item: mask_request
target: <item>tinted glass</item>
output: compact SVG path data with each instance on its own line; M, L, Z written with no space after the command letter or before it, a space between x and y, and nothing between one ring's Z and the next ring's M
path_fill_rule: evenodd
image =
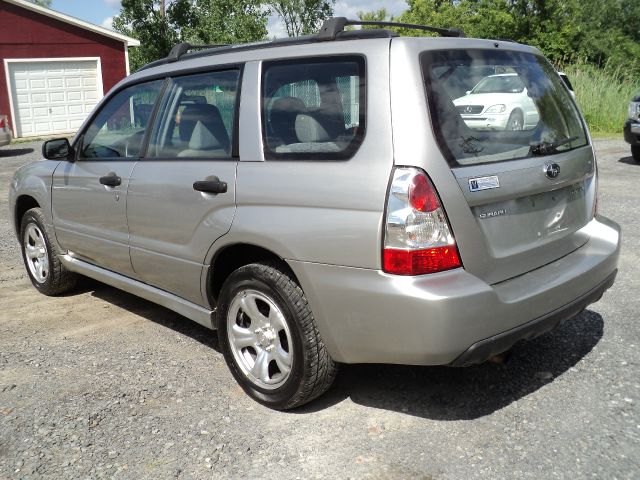
M133 86L125 89L110 99L93 120L85 132L80 153L80 158L135 158L139 156L145 132L149 122L156 101L163 83L162 79L152 82Z
M304 61L265 62L263 78L263 130L266 159L348 159L357 150L364 134L365 119L364 104L365 100L364 60L359 57L337 57L326 59L308 59Z
M198 74L175 78L169 95L160 110L158 121L149 146L147 156L161 158L186 157L213 158L231 158L236 106L236 100L239 77L239 69Z
M516 52L478 50L454 50L422 53L421 59L431 118L441 149L452 165L466 165L508 160L557 153L586 145L587 138L579 113L562 82L551 65L543 57Z

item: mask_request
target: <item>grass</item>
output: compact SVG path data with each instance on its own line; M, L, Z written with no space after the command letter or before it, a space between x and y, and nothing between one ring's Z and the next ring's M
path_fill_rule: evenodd
M586 119L592 133L596 136L602 134L621 133L628 114L628 105L632 97L640 92L640 80L627 78L617 69L599 69L589 65L579 64L563 66L563 70L569 77L573 85L579 105Z

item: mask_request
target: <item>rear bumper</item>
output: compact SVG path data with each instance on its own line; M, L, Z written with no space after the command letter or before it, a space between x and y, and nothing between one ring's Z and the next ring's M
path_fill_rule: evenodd
M516 341L542 333L571 317L599 298L614 281L620 247L620 227L604 217L598 217L583 228L591 239L579 249L549 264L515 278L493 285L487 284L462 268L431 275L404 277L389 275L380 271L293 261L289 262L302 285L327 348L335 360L347 363L385 363L427 365L445 364L464 365L478 362L507 349Z
M505 130L509 119L509 115L503 114L484 114L480 117L462 116L464 123L470 128L478 130Z
M557 327L565 321L579 314L589 305L598 301L607 289L613 285L617 273L616 269L612 274L586 294L566 305L541 317L502 333L493 336L475 343L454 361L449 366L461 367L483 362L496 355L508 350L517 342L521 340L530 340Z
M640 122L634 121L629 119L625 122L624 129L624 137L625 141L633 146L640 146Z

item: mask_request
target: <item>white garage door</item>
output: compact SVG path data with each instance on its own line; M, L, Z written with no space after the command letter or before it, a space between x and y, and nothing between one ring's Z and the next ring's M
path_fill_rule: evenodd
M7 72L10 84L14 118L14 123L18 137L63 133L76 131L103 94L100 67L97 59L69 60L65 59L60 61L8 61Z

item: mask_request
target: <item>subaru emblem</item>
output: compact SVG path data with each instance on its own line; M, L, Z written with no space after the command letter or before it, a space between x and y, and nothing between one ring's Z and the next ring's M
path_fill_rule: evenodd
M546 175L549 179L553 179L557 178L560 172L560 167L558 164L554 163L547 163L549 164L545 164L543 170Z

